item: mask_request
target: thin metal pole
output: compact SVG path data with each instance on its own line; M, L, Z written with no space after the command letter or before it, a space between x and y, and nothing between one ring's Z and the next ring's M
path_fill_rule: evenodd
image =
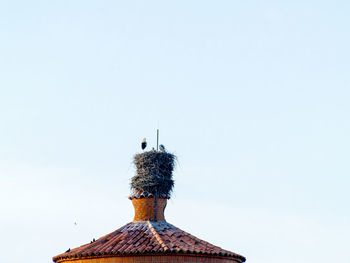
M157 200L158 196L157 191L156 189L155 196L155 211L154 220L156 223L157 219ZM159 142L159 128L157 128L157 150L158 152Z

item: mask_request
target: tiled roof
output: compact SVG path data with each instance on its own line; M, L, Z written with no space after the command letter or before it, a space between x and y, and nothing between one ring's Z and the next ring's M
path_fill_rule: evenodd
M243 263L246 259L242 256L213 245L194 236L164 221L152 222L154 221L134 221L109 234L102 237L93 242L71 250L68 252L58 255L53 258L54 261L64 258L78 258L91 256L114 255L118 255L157 254L168 253L193 254L197 254L217 256L228 257L238 259Z
M148 192L137 190L133 192L129 197L130 200L134 198L138 198L136 199L143 198L153 198L154 196L153 194ZM170 199L170 196L168 195L162 194L157 196L159 197L157 198L161 198Z

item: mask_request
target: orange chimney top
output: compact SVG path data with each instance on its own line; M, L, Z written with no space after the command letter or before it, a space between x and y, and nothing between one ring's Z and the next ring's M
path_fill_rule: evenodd
M132 203L134 207L135 213L134 217L134 221L165 221L164 212L167 203L167 199L163 198L158 198L152 197L150 198L132 198Z

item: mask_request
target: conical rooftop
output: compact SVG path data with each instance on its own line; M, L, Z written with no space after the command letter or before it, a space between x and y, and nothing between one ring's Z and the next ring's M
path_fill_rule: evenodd
M117 230L100 238L94 242L82 246L74 249L69 252L61 254L52 259L56 262L60 262L64 259L70 259L105 256L160 255L167 255L171 254L176 255L201 255L221 257L233 260L239 262L244 262L245 258L237 254L220 248L220 247L213 245L194 236L164 221L152 222L154 221L135 221L125 225Z

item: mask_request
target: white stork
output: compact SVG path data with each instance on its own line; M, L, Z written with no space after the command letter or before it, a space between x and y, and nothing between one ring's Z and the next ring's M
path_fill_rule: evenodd
M147 145L146 138L143 138L141 145L142 150L144 150L145 149Z
M165 151L165 146L161 144L159 145L159 149L161 152L165 152L166 150Z

